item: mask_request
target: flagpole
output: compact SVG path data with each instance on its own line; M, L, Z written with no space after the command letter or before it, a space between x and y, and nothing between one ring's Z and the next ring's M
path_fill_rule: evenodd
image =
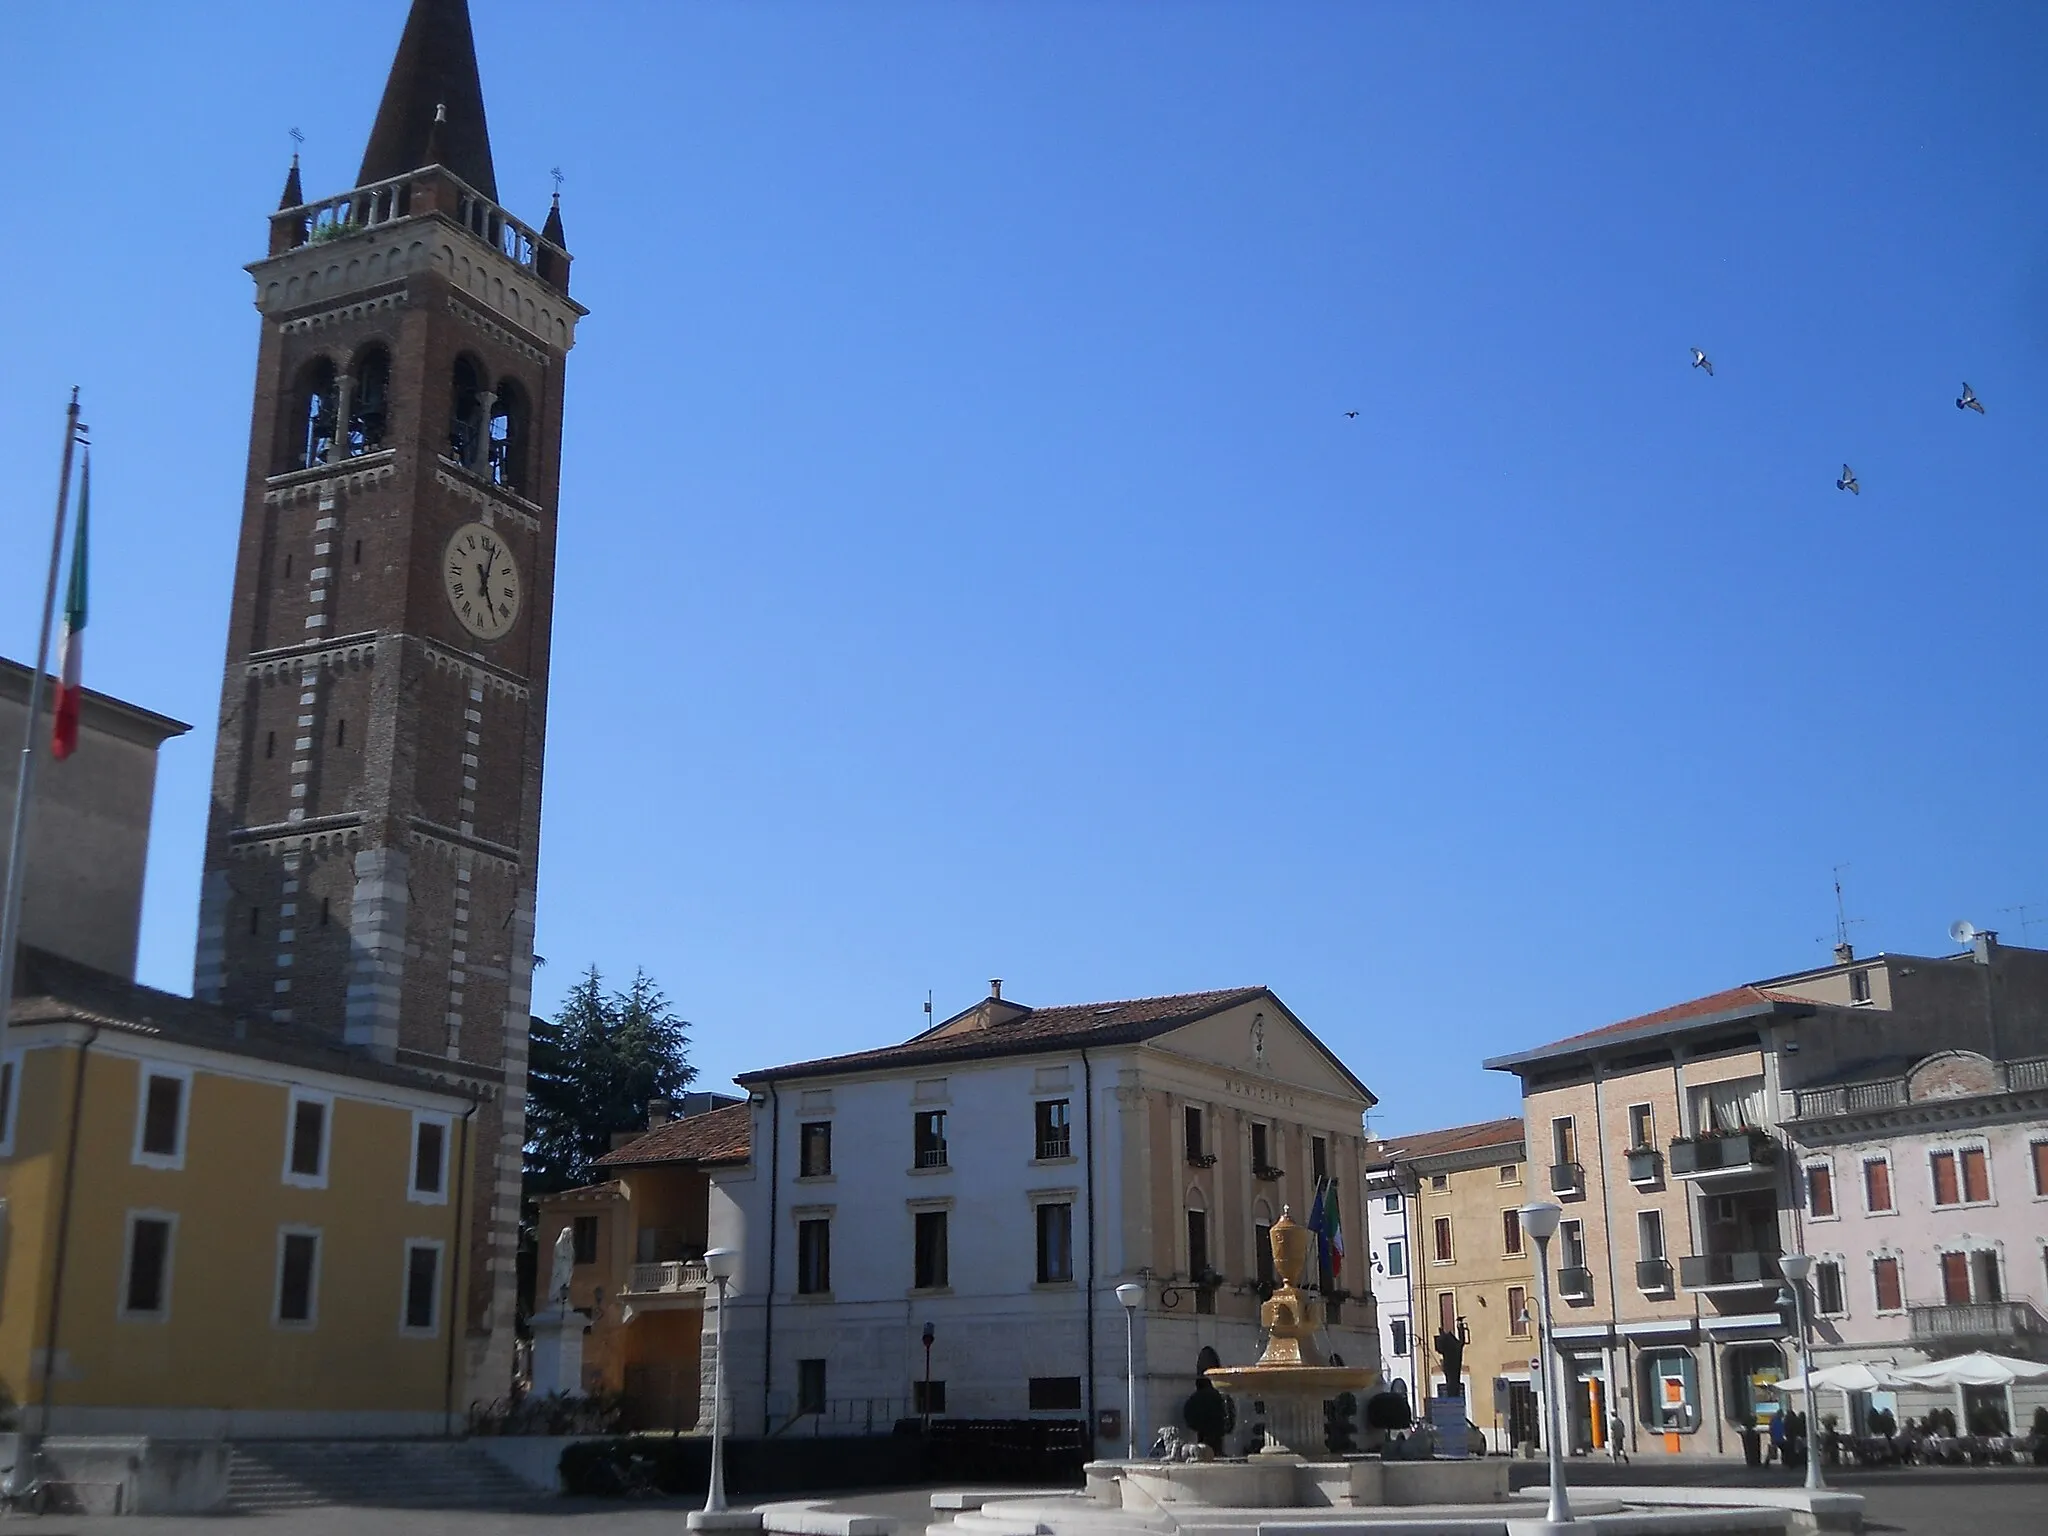
M3 1059L17 967L21 905L27 876L27 840L50 637L62 555L74 451L80 435L78 389L74 386L67 412L49 566L34 666L31 674L6 867L4 893L0 893L0 1061Z

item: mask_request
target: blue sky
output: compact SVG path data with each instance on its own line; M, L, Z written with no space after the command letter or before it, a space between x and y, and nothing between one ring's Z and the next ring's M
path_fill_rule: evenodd
M2048 394L2048 11L2040 7L959 4L474 4L501 195L537 222L558 164L586 326L571 362L538 941L543 1011L586 965L653 972L692 1022L707 1084L748 1067L895 1040L1005 978L1007 995L1051 1003L1266 982L1355 1065L1392 1132L1513 1111L1513 1087L1480 1058L1826 956L1842 862L1859 947L1942 953L1953 917L2045 940L2040 469ZM302 32L271 3L4 9L0 21L11 358L0 378L0 651L30 650L64 389L81 383L97 445L91 683L196 724L163 755L142 976L186 989L256 336L248 279L298 126L311 196L351 184L405 6L378 0ZM1966 378L1990 413L1953 408Z

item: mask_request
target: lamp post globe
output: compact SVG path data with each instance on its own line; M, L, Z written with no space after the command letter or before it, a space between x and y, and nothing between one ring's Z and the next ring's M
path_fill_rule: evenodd
M1127 1282L1116 1287L1115 1293L1126 1314L1126 1369L1127 1399L1126 1406L1127 1460L1135 1460L1136 1405L1134 1354L1134 1321L1136 1310L1144 1299L1145 1291L1143 1285Z
M1805 1303L1805 1285L1812 1272L1815 1260L1808 1254L1796 1253L1780 1257L1780 1271L1791 1292L1800 1354L1803 1385L1806 1457L1805 1487L1811 1491L1823 1490L1826 1486L1821 1468L1821 1460L1815 1434L1815 1389L1812 1378L1814 1369Z
M1521 1205L1518 1212L1523 1229L1537 1246L1539 1326L1538 1358L1542 1374L1543 1427L1549 1473L1548 1524L1564 1525L1572 1522L1565 1476L1565 1462L1558 1419L1558 1400L1552 1326L1552 1306L1548 1248L1560 1225L1564 1210L1556 1202L1542 1201Z

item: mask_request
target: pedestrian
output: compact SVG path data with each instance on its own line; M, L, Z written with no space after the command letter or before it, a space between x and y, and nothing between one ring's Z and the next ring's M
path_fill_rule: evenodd
M1616 1462L1627 1463L1629 1459L1625 1438L1626 1432L1622 1414L1617 1410L1610 1415L1609 1434L1610 1455Z
M1771 1418L1769 1428L1769 1448L1765 1457L1766 1466L1775 1460L1781 1464L1785 1462L1788 1430L1785 1406L1780 1402Z

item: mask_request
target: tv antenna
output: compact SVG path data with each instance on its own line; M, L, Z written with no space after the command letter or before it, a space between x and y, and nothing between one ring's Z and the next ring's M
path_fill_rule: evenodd
M1838 951L1847 948L1850 943L1849 930L1854 927L1863 925L1864 919L1847 917L1843 878L1843 872L1852 866L1847 862L1832 866L1833 886L1836 909L1834 944ZM1825 938L1817 938L1815 942L1826 943Z
M2017 914L2021 928L2023 945L2030 945L2030 930L2035 920L2027 915L2032 911L2041 909L2039 903L2021 903L1998 910L2002 913Z
M930 1027L933 1021L933 994L929 988L923 1006L926 1028Z

